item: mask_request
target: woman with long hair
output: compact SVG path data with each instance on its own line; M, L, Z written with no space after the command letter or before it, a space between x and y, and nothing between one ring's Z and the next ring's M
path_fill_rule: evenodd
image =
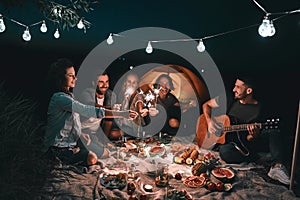
M87 147L91 141L89 135L81 132L81 128L80 115L87 117L103 118L108 116L113 117L119 115L119 117L130 117L135 118L136 114L133 112L117 112L103 108L83 104L76 100L72 92L77 79L75 69L72 62L68 59L62 58L52 64L48 76L49 89L53 93L48 106L46 131L44 145L44 150L59 158L63 163L71 164L80 163L84 165L92 165L96 163L98 158L94 152L88 150ZM109 151L103 147L99 146L103 153L100 157L104 157L108 156Z

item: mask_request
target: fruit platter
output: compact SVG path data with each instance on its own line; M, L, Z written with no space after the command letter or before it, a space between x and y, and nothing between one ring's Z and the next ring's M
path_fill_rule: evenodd
M234 171L229 168L219 167L217 167L211 170L211 174L218 179L224 182L227 182L233 180L233 179L235 176L235 175Z
M156 155L160 156L163 156L165 154L166 150L164 147L160 146L154 146L150 148L149 152L150 156L158 156Z

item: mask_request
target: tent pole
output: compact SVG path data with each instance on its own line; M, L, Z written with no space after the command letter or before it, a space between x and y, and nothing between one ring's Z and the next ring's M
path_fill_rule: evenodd
M294 145L293 157L292 159L291 174L290 185L289 189L292 190L293 186L295 170L294 167L295 169L297 154L298 144L298 140L300 121L300 101L299 99L298 112L297 123L295 136Z

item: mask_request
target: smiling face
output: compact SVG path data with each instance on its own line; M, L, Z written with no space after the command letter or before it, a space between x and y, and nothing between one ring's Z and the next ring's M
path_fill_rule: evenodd
M158 81L159 87L161 87L160 93L163 95L165 95L169 92L170 88L170 83L168 79L169 78L163 77L159 79L161 80Z
M66 71L65 78L66 76L66 88L68 92L71 89L69 88L74 88L75 86L76 80L77 80L74 67L69 67L71 68L67 68Z
M129 74L126 79L124 83L123 91L125 96L130 95L138 88L138 83L139 79L137 75L133 74Z
M244 82L238 79L237 79L235 83L235 85L233 89L234 94L234 98L238 100L240 100L245 99L248 95L249 90L248 89L250 88L246 86Z
M98 81L97 85L98 89L101 93L101 94L105 94L109 87L109 78L107 74L103 75L100 75L98 78L97 83Z
M138 85L138 77L135 75L128 75L128 76L125 82L125 87L126 89L129 88L137 89Z

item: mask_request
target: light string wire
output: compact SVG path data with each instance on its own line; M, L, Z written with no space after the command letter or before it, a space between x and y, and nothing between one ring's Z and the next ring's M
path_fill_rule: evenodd
M141 40L139 41L147 42L156 43L173 42L183 42L196 41L208 39L224 35L246 29L259 25L259 23L255 23L257 24L248 25L250 26L243 27L236 29L231 30L224 32L219 33L212 35L206 36L201 38L197 38L179 39L161 40ZM127 36L114 33L111 33L113 37L114 36L126 38L126 37ZM281 17L283 17L282 15Z
M26 28L27 27L32 27L40 24L44 22L44 20L42 20L38 22L28 25L26 25L16 20L3 15L2 16L3 18L7 18L6 19L15 23Z
M265 16L276 15L287 15L295 13L300 12L300 8L299 8L295 10L290 11L280 12L273 13L267 12L265 8L262 8L264 7L260 5L256 0L251 0L267 15Z
M179 39L159 40L141 40L139 41L155 43L174 42L182 42L195 41L199 41L214 38L216 37L225 35L239 31L247 29L254 27L256 27L261 24L259 23L255 23L257 24L254 24L239 28L223 32L211 35L206 36L201 38L197 38ZM272 19L272 21L276 21L291 14L298 13L300 13L300 8L295 10L282 12L271 13L266 11L257 1L253 0L253 2L267 15L265 16L278 15L282 15L278 17ZM122 37L126 37L126 36L114 33L111 33L112 36Z

